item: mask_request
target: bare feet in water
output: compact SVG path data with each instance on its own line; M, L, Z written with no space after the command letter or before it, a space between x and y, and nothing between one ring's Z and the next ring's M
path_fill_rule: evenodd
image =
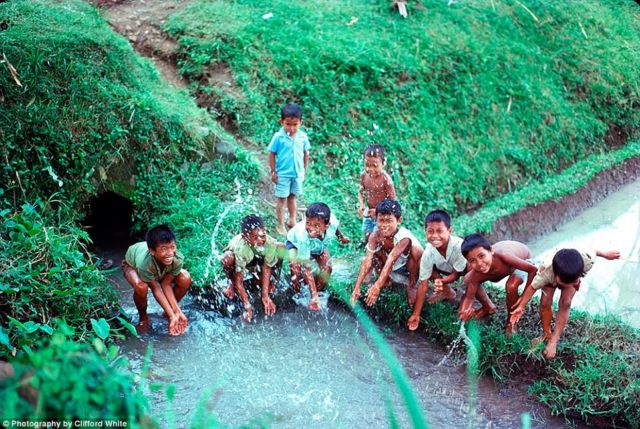
M144 333L148 332L150 325L150 321L148 317L149 316L145 316L140 318L139 322L135 327L138 334Z

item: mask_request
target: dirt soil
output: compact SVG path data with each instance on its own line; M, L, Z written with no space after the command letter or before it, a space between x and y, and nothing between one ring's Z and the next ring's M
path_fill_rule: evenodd
M547 201L543 203L526 207L513 214L500 219L494 225L493 230L489 237L490 242L508 239L526 242L534 238L550 233L563 223L574 218L584 210L594 205L624 185L640 179L640 157L635 157L624 162L616 168L599 173L584 186L572 194L568 194L555 201Z
M152 59L156 65L162 77L169 83L178 88L187 88L188 82L180 76L177 65L177 50L178 44L161 29L167 17L185 6L189 2L177 0L89 0L100 9L106 20L110 23L114 30L127 38L137 52L143 56Z

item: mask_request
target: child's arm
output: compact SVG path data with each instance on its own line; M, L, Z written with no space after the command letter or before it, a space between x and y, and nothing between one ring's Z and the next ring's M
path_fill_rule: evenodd
M276 159L276 154L273 152L269 152L269 166L271 174L271 180L273 183L277 183L278 179L278 175L276 171L275 163Z
M303 162L304 164L305 175L306 177L306 173L309 160L309 152L310 151L306 150L304 152Z
M362 218L365 214L365 201L364 203L365 197L364 177L364 173L362 173L360 179L360 187L358 193L358 217Z
M403 238L390 252L377 280L366 292L366 302L368 306L373 305L377 300L382 287L386 284L392 270L395 262L412 244L411 239L407 238Z
M621 255L619 251L612 250L608 251L604 251L596 250L596 255L604 258L608 260L612 260L619 259Z
M387 198L393 199L397 199L395 188L395 187L391 178L387 173L386 177L387 181L386 179L387 185L386 183L387 188L386 190Z
M244 277L244 271L237 271L235 274L234 281L235 289L239 296L243 304L245 311L243 314L243 319L250 323L253 315L253 309L250 302L249 297L247 293L243 283Z
M546 358L551 359L555 357L558 342L568 322L572 299L576 292L575 288L571 287L567 287L561 289L561 294L558 305L558 310L556 317L555 329L552 333L551 337L548 341L543 354Z
M478 275L475 271L472 271L466 275L464 279L465 288L465 292L459 306L458 314L461 321L468 321L474 314L473 304L477 291L484 279Z
M367 274L371 271L374 253L371 249L375 249L377 245L376 233L374 231L371 235L367 244L365 256L362 261L360 267L359 272L355 284L354 288L351 295L351 305L354 306L361 293L361 286Z
M535 294L538 289L533 289L530 285L524 289L523 293L518 300L514 305L511 310L512 310L510 318L509 323L515 326L524 313L528 303Z
M422 281L419 283L417 292L416 299L412 313L407 323L409 330L415 330L418 328L420 320L420 315L422 310L425 297L427 292L428 286L428 279Z
M336 231L336 236L342 245L347 244L350 242L350 239L341 232L339 228L337 228Z
M529 288L533 280L536 275L538 270L536 266L518 257L511 254L506 253L502 253L496 252L493 256L501 258L505 265L512 267L519 270L527 272L527 280L525 285L525 289Z
M179 307L172 288L171 284L174 278L172 274L166 274L161 280L160 284L155 280L150 283L154 297L163 309L169 320L169 331L170 335L180 335L186 330L188 322L186 318Z
M272 274L272 269L269 265L265 263L262 267L261 280L261 297L264 308L265 314L268 316L273 316L276 311L276 307L269 295L271 272Z

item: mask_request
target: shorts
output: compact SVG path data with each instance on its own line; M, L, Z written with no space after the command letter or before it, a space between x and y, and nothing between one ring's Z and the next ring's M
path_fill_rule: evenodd
M402 265L402 266L395 270L390 273L390 278L392 283L399 284L405 286L409 286L409 273L408 269L406 265Z
M275 196L278 198L286 198L290 196L290 195L299 196L302 194L302 187L303 179L296 177L282 177L278 176L278 179L275 185Z
M362 232L366 234L370 234L374 232L377 228L376 219L373 217L363 217L362 224Z

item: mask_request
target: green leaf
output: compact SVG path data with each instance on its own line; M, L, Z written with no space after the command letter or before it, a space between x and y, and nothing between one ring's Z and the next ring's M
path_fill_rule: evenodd
M50 335L54 334L52 333L54 332L52 327L47 324L43 325L42 325L39 327L41 331L42 331Z
M139 336L137 330L136 332L135 326L128 322L128 321L121 317L117 317L117 318L120 322L133 336L137 337Z
M8 336L4 331L4 330L0 325L0 343L10 349L13 349L13 347L10 342L10 340Z
M100 338L104 340L109 334L110 330L110 327L108 323L104 318L100 318L97 322L95 319L91 319L91 323L93 330Z

